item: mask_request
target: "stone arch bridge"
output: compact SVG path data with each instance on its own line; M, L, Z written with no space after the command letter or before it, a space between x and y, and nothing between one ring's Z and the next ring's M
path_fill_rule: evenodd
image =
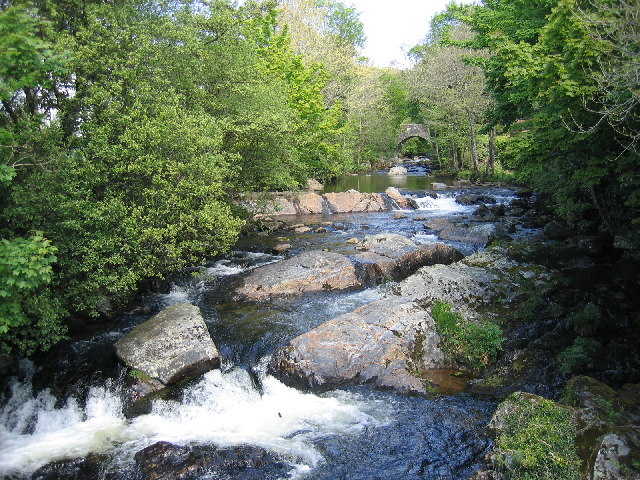
M402 124L400 128L397 139L396 144L397 145L396 150L399 150L402 143L411 138L418 137L430 142L431 141L431 137L429 128L425 125L421 124Z

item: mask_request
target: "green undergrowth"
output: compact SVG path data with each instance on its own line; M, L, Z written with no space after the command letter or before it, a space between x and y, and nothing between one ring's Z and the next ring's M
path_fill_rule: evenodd
M577 428L572 419L572 409L545 399L524 394L513 394L498 408L505 412L502 421L504 422L496 439L493 460L497 472L512 480L580 480L580 462L576 448Z
M441 347L448 361L470 370L477 371L493 362L501 350L504 339L501 328L493 322L485 321L479 324L467 320L458 312L453 311L451 304L437 300L432 309L432 315L436 323L436 329L442 338Z

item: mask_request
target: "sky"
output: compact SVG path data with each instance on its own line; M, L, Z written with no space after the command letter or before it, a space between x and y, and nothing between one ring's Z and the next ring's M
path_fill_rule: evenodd
M430 20L434 14L443 11L451 0L342 0L344 4L348 6L352 5L360 14L360 18L364 25L367 38L367 42L363 55L370 58L372 64L379 67L391 66L394 61L397 68L407 67L410 63L406 57L406 53L414 46L424 39L428 31ZM464 0L457 3L474 3L470 0Z

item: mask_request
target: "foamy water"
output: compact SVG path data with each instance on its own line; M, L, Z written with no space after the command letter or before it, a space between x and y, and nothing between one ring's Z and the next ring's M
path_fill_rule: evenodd
M323 460L322 454L313 446L312 440L321 436L355 434L368 425L380 425L387 421L388 413L385 406L368 402L357 394L336 391L326 397L304 393L286 386L271 376L262 375L262 392L256 390L247 371L237 368L224 373L219 370L210 371L196 384L185 390L181 401L154 401L151 413L127 420L122 412L122 404L115 388L91 388L85 405L81 407L77 399L69 398L63 407L55 407L56 400L47 390L33 397L29 379L11 382L12 397L0 410L0 475L29 474L41 466L56 460L85 456L91 452L111 453L122 462L131 462L134 453L158 441L167 441L178 445L197 444L213 444L218 446L255 445L280 455L300 472L310 469Z
M474 205L470 206L462 205L456 202L454 197L439 195L436 199L429 196L421 198L416 198L415 200L419 208L416 210L423 211L427 211L434 213L445 215L456 214L466 214L471 213L478 207Z

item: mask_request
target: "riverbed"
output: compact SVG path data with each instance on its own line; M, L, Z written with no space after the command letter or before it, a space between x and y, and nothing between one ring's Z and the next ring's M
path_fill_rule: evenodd
M353 247L346 240L384 232L400 233L419 243L436 242L437 238L423 229L425 218L470 216L476 207L457 204L454 199L461 189L449 189L433 199L424 175L415 183L423 182L421 190L409 185L420 208L415 210L291 217L285 221L310 226L310 231L257 232L242 238L229 255L174 277L169 293L149 295L143 302L146 307L122 316L116 323L89 336L66 343L35 364L24 360L20 374L8 381L0 406L0 477L16 479L45 478L32 476L38 469L53 462L90 456L97 465L93 479L137 479L134 454L159 441L185 446L232 447L246 445L262 447L282 462L282 469L258 471L255 478L354 479L465 479L478 469L492 444L484 429L496 405L495 401L463 393L443 393L432 398L412 398L363 386L335 389L319 394L290 388L268 374L265 365L275 348L330 319L381 298L390 283L349 292L326 292L274 303L230 302L229 291L242 275L254 268L284 258L270 253L274 245L284 242L291 244L290 255L313 249L353 254ZM150 412L132 417L125 416L122 395L123 368L117 364L112 348L113 343L166 306L187 301L198 306L223 357L222 367L175 389L153 402ZM491 188L489 193L501 203L509 202L514 192L504 188ZM478 249L479 245L448 242L467 255ZM72 478L61 467L55 478Z

